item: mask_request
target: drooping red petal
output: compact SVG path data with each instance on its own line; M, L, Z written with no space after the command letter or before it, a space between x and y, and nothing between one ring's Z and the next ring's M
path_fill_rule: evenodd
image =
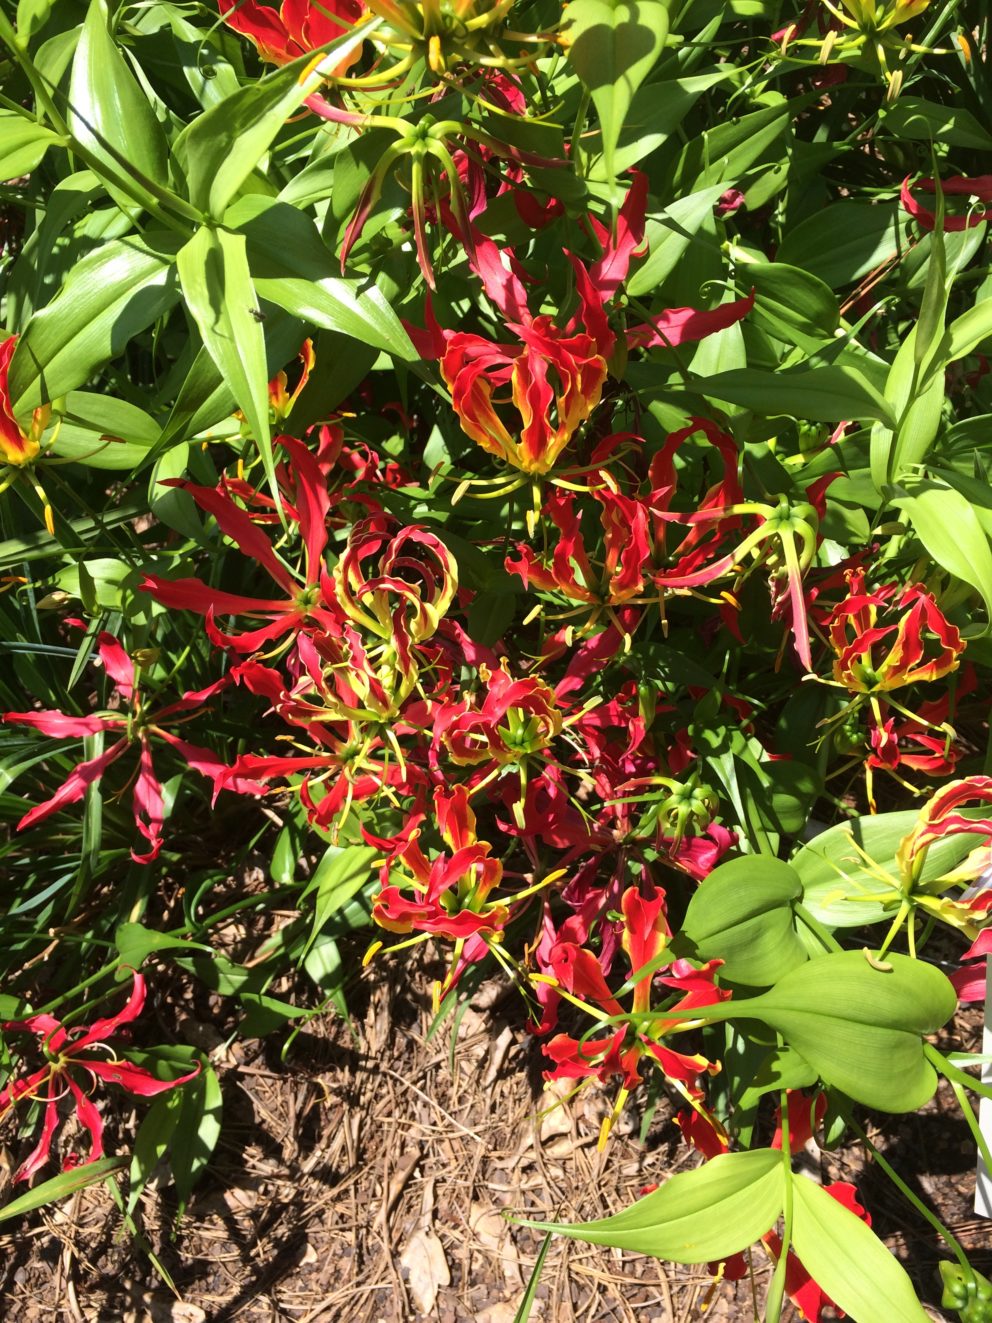
M39 730L43 733L58 738L87 736L123 724L120 720L109 719L97 716L81 717L73 717L53 710L30 712L10 712L3 715L2 720L7 723L27 725Z
M216 614L232 614L275 615L296 606L292 598L272 601L231 593L215 588L194 577L171 580L147 573L138 587L147 592L162 605L172 608L188 610L204 616L212 608Z
M289 571L277 558L270 542L241 507L237 505L223 491L178 480L169 480L161 485L179 486L190 494L199 506L213 516L222 532L239 547L244 554L262 565L278 585L291 595L295 594L296 586Z
M112 679L125 701L131 700L134 688L135 665L117 638L107 632L101 632L97 639L98 651L106 673Z
M103 1122L97 1107L69 1075L65 1073L63 1077L75 1103L76 1114L82 1126L88 1131L91 1141L91 1148L87 1163L96 1161L104 1155L103 1136ZM66 1168L77 1165L73 1160L67 1159L63 1164Z
M194 1070L178 1078L170 1080L159 1080L147 1070L127 1061L95 1061L88 1059L78 1059L77 1064L85 1069L98 1079L119 1085L127 1091L137 1096L150 1097L179 1086L194 1079L199 1075L201 1068L199 1062Z
M133 792L133 806L136 825L140 833L149 841L151 848L145 855L139 855L132 848L131 857L137 863L150 863L158 856L162 843L161 831L164 817L164 807L161 785L154 771L150 743L147 738L142 738L138 773Z
M37 1145L21 1165L15 1177L16 1181L28 1180L45 1165L49 1158L52 1140L58 1125L58 1094L55 1081L57 1077L50 1077L48 1092L44 1101L44 1109L42 1130Z
M126 1003L115 1015L98 1019L86 1028L83 1034L71 1042L70 1051L73 1055L91 1045L104 1042L115 1034L122 1025L131 1023L138 1018L143 1008L146 992L146 983L142 974L134 972L132 988Z
M700 340L739 322L753 309L756 294L753 290L746 298L724 304L713 310L694 309L689 307L666 310L646 323L630 328L627 333L628 346L633 347L675 347Z
M108 766L128 748L128 740L120 740L107 751L98 757L78 765L50 799L30 810L18 823L18 830L26 830L56 812L82 799L88 787L100 779Z

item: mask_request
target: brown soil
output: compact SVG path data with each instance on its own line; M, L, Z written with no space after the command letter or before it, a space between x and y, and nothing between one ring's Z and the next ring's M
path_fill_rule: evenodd
M505 1211L536 1218L589 1220L628 1205L646 1185L694 1163L663 1105L640 1142L640 1118L631 1110L600 1154L596 1137L609 1100L591 1087L549 1113L535 1047L513 1027L518 1007L503 987L486 983L459 1020L453 1054L451 1019L431 1038L430 986L438 971L423 958L374 964L350 999L359 1012L351 1028L335 1016L313 1021L294 1041L284 1063L271 1041L223 1046L203 1004L176 978L173 996L187 998L186 1038L211 1048L222 1081L225 1110L223 1135L207 1174L176 1231L173 1198L164 1179L143 1194L139 1225L179 1295L173 1294L129 1232L106 1186L82 1190L61 1206L34 1213L0 1240L3 1317L22 1323L53 1319L108 1323L228 1323L234 1319L286 1323L381 1323L427 1318L443 1323L513 1323L542 1238L503 1219ZM554 1238L531 1315L535 1323L605 1323L613 1321L748 1323L768 1281L769 1265L755 1253L753 1283L713 1285L706 1271ZM974 1147L948 1090L917 1116L889 1119L879 1143L906 1180L925 1197L988 1271L988 1225L972 1215ZM939 1242L855 1147L817 1158L814 1175L855 1181L880 1233L909 1269L928 1308L939 1300ZM978 1018L970 1012L959 1027L972 1044ZM169 984L164 967L155 982Z

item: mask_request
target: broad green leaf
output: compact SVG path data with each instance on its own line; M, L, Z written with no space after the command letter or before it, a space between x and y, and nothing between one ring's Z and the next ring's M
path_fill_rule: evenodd
M633 96L613 154L613 167L617 176L638 163L665 143L678 129L703 92L729 76L729 67L683 78L663 78L643 84ZM588 178L592 181L609 182L605 156L593 162ZM595 139L588 150L595 153Z
M881 125L898 139L911 139L926 142L934 142L986 151L992 150L992 138L970 112L962 107L947 106L917 97L902 96L883 109Z
M0 110L0 183L28 175L38 166L51 145L65 142L58 135L26 114L21 114L8 110Z
M759 1019L775 1030L815 1068L824 1082L866 1106L889 1112L915 1111L933 1096L937 1083L936 1073L924 1055L923 1036L937 1031L955 1013L957 996L947 977L932 965L895 954L888 955L889 971L872 967L861 950L827 954L791 970L773 988L757 997L721 1005L718 1018L708 1009L709 1019Z
M137 406L110 396L74 390L65 398L64 411L53 451L58 456L74 460L90 468L112 471L136 471L147 461L150 449L159 439L160 427L150 416Z
M952 362L974 352L987 339L992 336L992 298L986 297L953 321L948 328L940 348L940 357L947 362Z
M199 348L175 397L175 403L164 428L158 449L165 450L178 442L216 428L228 435L237 429L231 418L237 404L230 384L205 348ZM262 327L266 349L266 372L269 380L298 354L306 328L295 318L278 309L266 313Z
M57 399L85 383L99 366L121 355L132 338L170 310L180 296L174 268L174 255L178 245L173 235L155 235L107 242L76 265L56 299L31 318L19 340L10 368L9 383L15 415L26 418L40 404Z
M127 922L118 926L115 935L115 943L123 965L135 970L139 969L149 955L163 950L198 950L210 953L212 948L203 944L176 937L147 928L139 922Z
M64 1172L44 1182L0 1208L0 1222L6 1221L65 1197L81 1189L104 1180L127 1164L125 1157L105 1157Z
M703 880L691 898L679 936L691 943L695 954L701 960L722 959L721 976L732 982L756 986L769 986L807 959L806 949L795 930L791 903L802 898L802 886L792 866L772 857L749 856L721 864Z
M798 332L805 337L828 340L832 338L839 324L839 301L831 289L821 280L807 272L783 263L747 263L738 268L741 283L754 286L756 297L753 316L758 322L766 321L771 334L788 340L790 332Z
M16 14L16 27L19 37L26 41L37 31L42 27L47 20L55 4L55 0L18 0Z
M177 255L177 265L184 295L207 352L226 381L258 445L271 489L276 490L271 445L267 365L263 330L254 313L258 305L247 261L245 237L204 225Z
M675 268L697 232L712 214L714 206L727 187L726 183L719 183L672 202L657 218L649 217L646 224L646 236L648 244L648 256L635 270L626 283L629 292L634 298L654 292Z
M722 373L715 377L693 381L692 388L703 396L740 405L762 416L785 416L814 421L831 422L871 419L891 420L891 412L886 402L862 373L855 368L839 364L830 364L826 366L775 373L749 368Z
M303 320L345 335L410 361L418 357L397 315L376 286L336 275L337 264L334 254L324 244L311 221L294 206L254 195L240 200L228 212L224 223L246 238L248 262L257 294Z
M567 9L564 29L569 62L590 94L599 118L608 182L615 179L614 152L633 96L656 62L664 46L669 30L668 4L661 0L572 0Z
M784 1203L784 1172L781 1153L767 1149L719 1155L698 1168L671 1176L660 1188L614 1216L586 1223L560 1224L520 1220L522 1225L592 1243L617 1247L681 1263L701 1263L722 1259L754 1243L775 1224Z
M88 150L91 166L106 171L106 179L129 197L140 199L145 192L144 180L164 188L168 183L168 144L153 109L108 31L108 13L105 0L91 0L73 61L69 97L69 125L76 140Z
M246 1010L246 1014L238 1024L238 1036L245 1039L262 1038L284 1027L289 1021L303 1017L311 1013L305 1008L296 1006L265 994L250 992L242 993L240 999Z
M821 280L832 289L845 288L899 253L904 245L900 229L902 214L896 204L871 204L846 200L829 205L802 222L786 234L776 254L777 261L799 268Z
M373 863L379 852L370 847L362 846L338 847L330 845L320 861L304 895L314 894L314 912L312 928L305 952L309 949L330 918L344 907L369 882Z
M185 160L190 202L210 217L219 219L286 123L306 98L321 88L319 69L309 70L314 58L309 52L288 65L244 87L198 116L175 144L175 151ZM329 68L366 40L376 23L370 23L350 31L326 48L329 56L321 63Z
M793 1173L793 1215L792 1248L811 1277L838 1307L856 1323L928 1323L929 1316L921 1306L906 1271L874 1233L859 1217L841 1204L815 1182L798 1173Z
M201 1060L202 1068L198 1076L177 1092L181 1095L182 1109L179 1123L172 1139L169 1166L179 1202L179 1215L184 1211L194 1185L205 1169L213 1153L220 1135L223 1100L216 1072L208 1062Z
M992 622L992 549L975 511L963 495L953 488L925 480L910 482L904 479L890 500L904 512L917 535L934 560L947 571L976 590L982 597L988 617Z
M858 927L892 918L902 897L896 855L901 840L916 826L920 816L915 810L862 817L852 822L834 825L802 847L790 862L803 883L803 906L818 920L831 928ZM961 833L935 842L929 849L918 881L921 887L950 871L982 842L978 834Z
M184 1090L169 1090L156 1098L142 1120L135 1138L129 1174L129 1191L126 1209L129 1215L133 1213L147 1182L165 1153L181 1118Z
M711 127L687 145L678 169L677 181L684 190L695 191L721 182L726 189L729 179L738 177L755 163L789 128L796 114L810 100L808 96L778 102L737 118L732 117Z

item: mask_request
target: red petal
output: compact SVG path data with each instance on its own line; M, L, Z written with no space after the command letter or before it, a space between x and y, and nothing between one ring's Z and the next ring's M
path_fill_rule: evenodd
M54 737L83 736L97 733L123 723L119 721L114 722L98 716L82 717L73 717L54 710L31 712L10 712L3 715L3 722L28 725Z
M18 823L18 830L28 829L57 811L82 799L88 787L99 780L108 766L128 748L127 740L120 740L101 756L78 765L62 785L50 799L30 810Z

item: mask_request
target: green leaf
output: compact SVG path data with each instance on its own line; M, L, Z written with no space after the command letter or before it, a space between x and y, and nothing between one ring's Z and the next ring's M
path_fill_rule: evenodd
M929 1317L920 1304L906 1272L873 1231L855 1214L841 1204L815 1182L800 1174L793 1173L793 1215L792 1248L811 1277L838 1307L856 1323L927 1323Z
M140 1124L135 1140L129 1175L129 1193L126 1207L128 1216L133 1214L145 1185L164 1155L175 1132L181 1116L184 1090L169 1090L154 1101Z
M785 235L776 255L778 261L799 268L821 280L832 289L845 288L897 254L904 245L900 228L902 217L898 206L891 204L871 204L846 200L825 207L803 221Z
M840 364L829 364L824 366L773 373L751 368L735 370L692 382L692 389L707 397L740 405L764 417L786 416L813 421L830 422L870 419L893 420L888 404L859 370Z
M77 263L56 299L31 318L19 340L10 366L9 383L15 415L25 417L41 404L52 401L84 384L103 363L119 357L133 337L167 313L179 299L179 286L175 278L174 257L178 244L173 235L144 235L144 239L132 238L109 241Z
M775 858L748 856L718 866L700 884L690 900L680 935L691 944L700 960L721 959L725 963L719 974L732 982L767 987L807 960L807 952L795 929L791 903L802 898L802 885L793 867Z
M118 926L115 935L115 943L123 964L137 971L149 955L158 951L179 949L212 952L211 947L185 939L176 937L147 928L137 922L127 922Z
M102 1181L126 1165L126 1159L122 1157L105 1157L94 1162L84 1164L42 1183L0 1209L0 1222L9 1220L65 1197L81 1189Z
M245 237L204 225L179 253L176 259L184 296L210 358L226 381L258 445L271 489L276 490L270 431L267 363L262 325L254 316L257 302L247 261Z
M50 146L57 142L64 143L64 139L26 114L7 110L0 110L0 182L9 181L31 173L39 164Z
M910 139L927 142L934 142L986 151L992 150L992 138L970 112L960 107L942 105L917 97L902 96L882 110L881 125L898 139Z
M520 1220L523 1225L596 1244L613 1246L682 1263L700 1263L722 1259L752 1244L774 1225L784 1204L784 1173L781 1153L767 1149L719 1155L698 1168L672 1176L660 1188L614 1216L586 1223L561 1224Z
M220 1136L223 1101L219 1082L215 1071L209 1063L201 1059L202 1068L198 1076L177 1092L181 1095L182 1109L179 1121L172 1141L169 1166L179 1201L179 1216L183 1213L194 1185L208 1164Z
M790 862L802 881L804 907L818 920L832 928L865 926L893 916L902 898L896 854L901 841L919 822L917 810L866 816L852 822L835 825L802 847ZM979 834L960 833L935 842L928 851L918 882L920 888L951 870L983 841Z
M791 335L798 331L802 337L830 340L840 323L839 301L831 289L821 280L807 272L783 263L771 263L746 263L739 267L739 279L744 285L752 284L756 294L753 316L759 323L764 322L772 335L792 343Z
M701 95L712 86L730 76L730 66L685 78L663 77L643 84L632 98L613 155L613 170L618 176L641 161L671 138L677 131ZM593 162L588 174L590 181L610 182L604 156ZM594 137L587 150L593 154L596 150Z
M64 411L53 453L63 458L73 459L89 468L111 471L135 471L147 461L150 449L159 439L160 427L149 415L135 405L113 397L74 390L65 398Z
M977 302L972 308L954 320L948 328L939 351L939 355L945 362L952 362L974 352L982 343L992 335L992 298L986 297Z
M250 992L241 994L241 1000L247 1012L238 1025L238 1036L245 1039L263 1038L281 1028L291 1020L301 1018L311 1013L305 1008L296 1006L265 994Z
M88 150L91 166L98 165L106 171L106 178L127 197L142 197L144 179L165 188L168 184L168 143L153 109L108 31L108 13L105 0L91 0L73 61L69 97L69 125L76 140Z
M373 863L380 852L370 847L362 846L339 847L330 845L319 863L304 895L315 893L313 924L304 954L309 950L316 938L333 915L341 910L369 881Z
M692 242L693 237L712 214L714 206L728 185L722 182L671 202L657 218L649 217L646 224L648 255L626 282L628 291L633 298L653 293L673 271Z
M677 173L677 182L682 189L695 191L720 182L726 189L729 180L738 177L758 160L789 129L798 111L811 100L806 96L787 101L783 99L743 116L731 116L709 128L686 146Z
M228 212L224 223L245 237L249 265L257 294L305 321L412 361L419 357L396 314L376 286L337 276L335 255L324 244L310 219L291 205L254 195L240 200Z
M953 488L927 480L910 481L905 479L891 497L892 503L902 509L924 546L937 563L958 579L974 588L982 597L988 617L992 623L992 552L988 539L972 506L962 494Z
M292 115L306 98L318 90L322 80L315 70L304 79L303 74L314 57L309 52L288 65L244 87L198 116L174 144L177 154L185 158L190 202L206 214L218 220ZM368 24L347 33L325 49L337 58L323 61L329 68L366 39L374 24Z
M958 997L946 976L933 966L898 954L889 954L890 971L873 968L861 950L825 954L790 971L771 990L751 999L721 1005L719 1019L759 1019L774 1029L817 1070L824 1082L866 1106L889 1112L915 1111L933 1096L937 1083L936 1073L924 1055L923 1035L936 1032L954 1013Z
M661 0L572 0L567 9L565 33L569 62L590 94L600 121L604 157L608 181L615 179L614 153L633 96L656 62L664 46L669 30L668 5Z

